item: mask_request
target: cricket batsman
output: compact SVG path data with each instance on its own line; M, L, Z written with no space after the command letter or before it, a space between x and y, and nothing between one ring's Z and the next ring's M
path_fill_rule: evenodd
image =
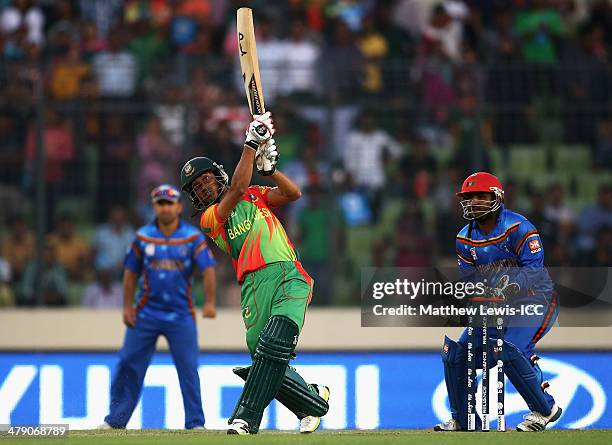
M319 427L320 418L328 412L329 387L307 383L289 364L295 350L307 307L312 297L313 281L299 262L296 252L283 227L271 209L299 199L302 193L294 182L275 168L278 152L273 138L274 130L271 113L255 115L247 130L242 154L230 182L223 166L206 157L197 157L188 161L181 170L182 190L188 194L196 210L203 211L200 220L201 230L232 258L238 282L241 286L241 308L246 330L246 342L252 357L252 366L245 368L238 368L233 371L245 380L244 388L229 422L228 434L249 435L258 432L264 410L275 397L300 418L300 433L311 433ZM254 163L260 174L271 178L277 187L250 186Z
M477 275L500 278L486 288L487 296L505 300L511 305L520 303L539 304L543 308L537 316L529 319L529 325L525 326L509 317L504 324L504 343L502 357L505 373L531 410L516 429L523 432L543 431L549 423L559 420L562 410L545 390L548 386L537 363L538 357L535 353L535 345L550 329L558 315L558 302L553 283L544 266L544 248L536 228L523 216L504 208L504 189L496 176L486 172L477 172L466 178L459 193L464 218L470 222L456 236L456 248L460 273L463 278ZM452 419L433 428L437 431L467 430L467 328L456 343L446 336L442 357ZM476 346L482 343L481 330L476 330ZM495 339L497 330L493 326L489 331L489 339ZM495 366L495 360L491 360L489 367ZM477 430L481 419L477 416Z

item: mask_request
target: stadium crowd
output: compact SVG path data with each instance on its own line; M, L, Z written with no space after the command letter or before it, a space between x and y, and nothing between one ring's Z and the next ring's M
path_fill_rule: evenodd
M281 168L303 188L305 197L280 215L295 238L303 263L317 281L316 305L357 304L360 266L422 266L453 263L455 234L463 224L455 194L463 178L473 171L490 170L504 181L507 206L527 215L541 232L548 265L605 266L612 264L612 4L609 0L298 0L287 1L185 0L0 0L0 196L3 202L0 224L0 306L81 304L93 307L121 306L121 261L137 227L151 218L149 191L161 183L177 183L180 164L193 155L207 154L232 171L239 157L241 139L249 118L238 70L235 9L247 5L255 10L258 49L266 103L275 116ZM225 256L218 255L221 305L239 305L239 292ZM34 223L36 212L45 213L45 248L39 252ZM34 203L38 183L44 183L43 209ZM41 277L42 295L33 294L36 273ZM34 257L42 255L42 270L36 270Z

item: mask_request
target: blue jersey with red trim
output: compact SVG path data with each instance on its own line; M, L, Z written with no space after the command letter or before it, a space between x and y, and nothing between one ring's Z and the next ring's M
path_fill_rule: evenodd
M468 276L474 274L484 277L494 285L502 275L509 274L511 282L517 283L520 287L519 297L524 296L543 295L549 302L553 289L553 283L544 265L544 247L536 228L523 216L501 206L495 227L490 232L485 234L480 231L477 225L474 221L470 232L470 223L460 230L456 238L456 250L458 257L458 263L462 276Z
M167 321L181 320L186 317L195 317L192 298L192 276L196 267L201 271L216 264L213 256L206 243L205 236L195 227L181 220L176 231L169 236L165 236L159 229L155 221L140 228L137 232L136 238L129 248L124 261L124 267L139 275L139 288L135 300L136 307L140 314L160 320Z

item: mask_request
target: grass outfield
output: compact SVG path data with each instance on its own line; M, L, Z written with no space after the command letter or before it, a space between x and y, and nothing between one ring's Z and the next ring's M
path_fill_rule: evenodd
M528 438L529 445L549 444L560 445L575 445L579 443L592 444L612 444L612 430L594 430L582 431L554 430L541 433L520 433L516 432L496 433L435 433L431 431L415 430L349 431L331 431L317 432L311 435L301 435L297 433L270 432L266 431L254 436L248 437L227 436L224 431L201 431L133 430L112 431L73 431L67 438L8 438L0 435L0 445L17 444L34 444L105 445L120 444L124 445L179 444L183 445L194 444L202 445L233 444L240 442L252 444L297 444L346 445L361 444L365 445L388 444L406 444L411 443L420 444L465 445L490 444L492 440L496 445L513 444L520 445Z

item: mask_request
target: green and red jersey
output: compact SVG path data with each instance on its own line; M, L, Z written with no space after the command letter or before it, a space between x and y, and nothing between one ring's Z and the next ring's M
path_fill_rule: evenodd
M284 261L297 262L297 254L282 225L270 209L267 199L267 195L272 188L260 186L251 186L246 191L227 220L222 220L218 213L218 203L211 206L201 215L200 224L202 231L207 235L224 251L231 255L238 282L242 283L246 274L252 272L272 263Z

